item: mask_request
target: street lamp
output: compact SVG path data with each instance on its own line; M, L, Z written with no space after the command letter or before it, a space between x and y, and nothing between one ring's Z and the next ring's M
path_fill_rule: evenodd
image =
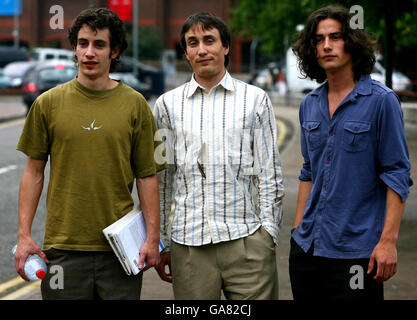
M14 40L14 48L19 48L19 7L19 1L21 0L14 0L14 29L12 33Z
M139 0L133 0L133 56L135 63L133 64L134 68L133 71L136 78L138 75L138 68L136 62L139 59L138 54L138 28L139 8Z

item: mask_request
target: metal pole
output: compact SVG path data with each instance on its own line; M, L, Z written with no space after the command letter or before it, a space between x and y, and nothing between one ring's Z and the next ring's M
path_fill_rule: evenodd
M19 13L18 15L19 3L17 2L21 0L14 0L14 28L13 32L14 40L14 48L19 48Z
M135 62L139 60L138 53L138 27L139 7L139 0L133 0L133 57L135 61ZM138 70L137 65L138 64L134 63L134 69L133 71L136 78L138 75Z
M250 73L253 75L255 73L256 69L256 50L258 43L257 39L253 39L250 46Z

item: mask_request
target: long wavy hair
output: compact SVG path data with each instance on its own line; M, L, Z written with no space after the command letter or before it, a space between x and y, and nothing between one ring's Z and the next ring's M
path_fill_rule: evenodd
M317 10L310 15L292 48L294 53L298 59L298 66L303 76L308 77L321 83L325 81L327 77L324 69L318 64L316 56L316 32L319 22L326 19L333 19L339 21L342 26L342 33L345 43L344 50L351 55L353 67L354 79L358 81L361 75L372 73L375 62L374 46L376 42L362 29L352 29L350 26L351 15L347 9L343 7L330 5Z
M124 24L117 15L116 13L106 8L90 8L82 11L76 18L68 30L68 38L73 49L76 49L78 38L78 33L84 23L94 31L98 29L103 29L108 28L110 36L110 46L112 52L115 48L119 48L119 55L111 61L110 72L114 72L120 63L120 57L121 55L127 47L126 34L126 30ZM74 61L77 62L76 56L74 54Z

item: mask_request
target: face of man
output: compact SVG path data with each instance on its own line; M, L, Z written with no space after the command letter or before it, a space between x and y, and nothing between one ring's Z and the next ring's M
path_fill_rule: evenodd
M345 43L342 32L342 26L339 21L332 19L326 19L320 21L317 27L316 34L316 57L319 64L326 72L336 71L346 69L352 70L352 62L351 55L344 50Z
M75 51L79 66L79 73L78 77L84 77L93 80L101 78L108 78L110 68L111 60L118 56L118 49L116 49L111 52L110 43L110 36L108 28L102 29L98 29L94 31L88 26L84 24L80 29L78 33L77 44Z
M186 48L186 57L190 64L195 74L196 80L205 79L203 80L218 79L220 81L225 72L225 68L224 64L225 58L229 51L229 46L224 47L222 43L219 31L215 28L203 30L200 24L198 24L189 29L185 34Z

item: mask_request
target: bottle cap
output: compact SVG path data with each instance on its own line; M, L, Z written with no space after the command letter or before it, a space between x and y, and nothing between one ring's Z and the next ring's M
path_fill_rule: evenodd
M36 272L36 276L40 279L41 279L45 278L46 274L44 270L41 269Z

